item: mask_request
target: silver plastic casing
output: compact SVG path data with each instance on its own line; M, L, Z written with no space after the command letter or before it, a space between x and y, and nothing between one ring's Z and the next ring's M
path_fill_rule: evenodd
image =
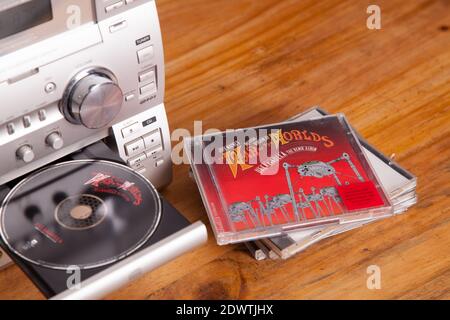
M180 255L192 250L201 244L205 243L207 239L207 233L205 225L201 222L197 222L137 253L88 279L80 284L79 288L69 289L53 297L52 300L86 300L99 299L116 290L129 282L137 279L146 273L166 263Z
M51 7L51 18L25 29L9 30L10 35L4 36L5 28L0 34L0 186L102 140L106 141L112 151L116 153L131 167L146 177L158 188L168 184L172 179L170 135L164 104L165 83L163 46L156 5L153 0L77 0L5 0L0 2L0 24L13 16L22 14L19 10L14 13L9 10L28 8L21 5L46 5ZM197 223L119 263L83 283L81 291L67 291L56 298L78 299L99 298L133 279L136 275L150 270L204 242L207 237L204 224ZM123 93L123 103L117 116L103 128L90 129L68 118L66 97L70 89L77 84L78 78L86 72L93 73L98 71L109 76ZM0 269L11 262L3 252L0 262ZM21 11L26 15L31 11Z
M123 160L150 180L157 188L167 184L171 181L170 138L165 109L163 102L165 89L164 60L161 34L155 2L150 0L120 1L98 1L82 0L73 5L73 1L63 0L51 0L53 19L29 29L0 40L0 155L0 185L22 176L100 140L106 138L112 150L118 153ZM110 123L100 129L90 129L83 125L68 121L66 96L80 75L87 71L108 73L123 93L123 102L119 112ZM55 150L46 138L56 131L63 142L63 147ZM0 15L8 13L8 8L22 5L24 1L8 0L5 6L0 6ZM19 151L24 145L27 152L26 158Z

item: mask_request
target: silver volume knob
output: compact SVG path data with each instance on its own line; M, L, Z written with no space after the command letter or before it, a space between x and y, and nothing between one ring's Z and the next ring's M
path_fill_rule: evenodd
M121 89L116 83L115 77L108 71L104 69L90 69L79 74L73 79L67 89L62 102L63 113L70 122L76 124L81 124L91 129L98 129L107 126L117 115L120 112L123 100L123 94Z
M32 162L35 156L32 147L28 145L23 145L16 151L16 155L18 158L26 163Z
M53 132L47 136L46 141L47 145L49 145L52 149L57 150L61 149L63 147L64 143L64 142L61 136L58 132Z

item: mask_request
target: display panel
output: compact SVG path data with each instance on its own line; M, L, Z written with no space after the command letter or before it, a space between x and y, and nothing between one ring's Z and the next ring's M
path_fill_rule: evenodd
M25 2L19 1L13 1L12 3L0 6L0 39L3 39L41 24L52 20L53 18L52 7L51 0L33 0Z

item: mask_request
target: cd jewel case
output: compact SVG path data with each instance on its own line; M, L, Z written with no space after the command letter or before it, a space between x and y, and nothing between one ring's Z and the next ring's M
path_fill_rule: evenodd
M288 231L325 225L349 223L392 215L393 209L389 196L382 187L353 131L342 114L303 121L296 121L206 135L185 140L185 149L219 245L233 243L279 235Z
M383 187L387 192L393 206L393 214L399 214L403 213L418 201L415 190L417 183L417 178L390 158L387 157L365 141L362 137L355 132L363 148L372 167L376 173ZM259 248L261 252L268 252L264 255L256 250L250 250L251 254L260 260L267 258L277 259L278 258L286 259L305 249L321 240L361 227L370 223L378 221L384 217L340 225L326 226L321 226L305 230L293 231L279 236L262 239L259 244ZM327 115L325 111L319 108L315 107L289 120L294 121L323 117ZM255 241L254 246L258 246Z

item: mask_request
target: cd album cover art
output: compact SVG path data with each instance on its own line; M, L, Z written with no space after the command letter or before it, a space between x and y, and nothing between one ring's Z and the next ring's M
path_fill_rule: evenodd
M342 223L390 214L392 209L389 199L371 168L358 142L342 114L311 120L230 131L194 138L186 141L186 150L219 244L224 244L265 237L301 227L308 227L332 223Z

